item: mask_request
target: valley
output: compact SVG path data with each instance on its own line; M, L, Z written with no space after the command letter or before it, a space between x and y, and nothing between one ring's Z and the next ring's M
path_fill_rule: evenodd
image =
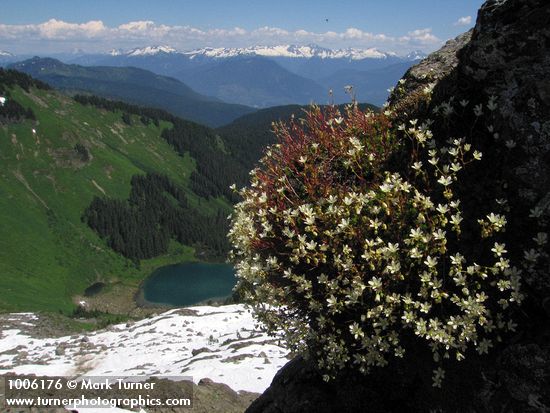
M1 128L0 152L3 160L2 167L2 233L12 235L2 238L0 292L0 309L7 311L50 311L71 315L79 301L87 301L89 311L136 316L151 313L134 302L143 279L159 267L193 261L225 261L226 247L227 217L234 199L229 187L232 183L245 184L247 173L261 156L264 148L276 140L270 129L272 121L289 119L292 114L300 114L303 108L297 105L264 109L238 119L218 129L212 129L181 119L162 111L86 96L69 97L23 76L13 82L14 71L2 71L2 90L9 105L18 105L32 115L30 119L5 117ZM85 290L102 284L97 296L86 298ZM51 60L34 60L38 66Z
M179 154L160 134L172 124L166 121L144 123L135 115L128 115L132 124L124 123L121 111L110 111L82 105L67 97L52 90L3 84L2 91L8 101L12 101L31 111L36 119L4 120L0 130L0 152L2 160L0 209L2 213L0 264L1 269L0 308L4 310L45 310L69 314L74 307L71 297L98 281L136 288L142 279L156 268L167 264L198 259L210 230L197 227L195 220L183 226L195 225L194 246L180 244L177 240L167 240L166 253L148 259L132 260L113 251L83 220L83 214L95 197L125 199L130 195L132 177L158 171L177 186L186 200L186 207L197 219L230 213L230 203L221 196L199 196L190 188L192 176L202 176L196 170L196 160L186 152ZM194 130L191 123L187 132L207 141L205 130ZM203 150L219 151L204 141ZM222 169L225 156L220 150L220 161ZM202 177L207 184L210 178Z

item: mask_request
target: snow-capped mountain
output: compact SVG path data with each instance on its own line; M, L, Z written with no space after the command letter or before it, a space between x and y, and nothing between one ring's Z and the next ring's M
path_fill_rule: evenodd
M360 101L381 105L387 99L387 89L395 84L409 67L425 55L420 51L414 51L405 56L372 48L351 48L331 49L313 44L305 45L285 45L273 46L257 45L249 47L211 47L182 51L170 46L151 46L125 50L116 50L100 55L90 55L71 60L70 63L92 66L130 66L148 70L161 75L176 78L203 95L212 96L226 102L256 107L291 104L328 103L329 90L343 90L344 86L352 84ZM329 100L335 103L345 103L349 101L349 95L333 92Z
M11 53L6 51L0 50L0 56L5 57L13 57L15 56Z
M405 56L405 60L411 61L424 59L428 55L420 50L416 50L409 53Z
M293 45L279 45L277 46L257 46L242 48L216 48L208 47L185 52L183 53L191 58L198 56L202 56L214 58L226 58L240 56L261 56L273 58L298 58L345 59L357 60L368 59L386 59L389 57L396 57L397 55L391 52L383 52L375 48L361 49L352 48L340 49L329 49L314 45L299 46Z
M130 50L114 49L108 52L109 55L114 56L136 57L141 56L152 56L160 54L179 54L188 57L192 59L198 56L217 59L238 57L241 56L261 56L271 58L296 58L309 59L313 58L328 59L342 59L353 60L398 58L398 54L391 52L385 52L375 48L360 49L358 48L330 49L313 44L301 46L293 45L261 46L262 45L241 48L213 47L206 47L183 52L169 46L151 46L136 48ZM401 58L405 60L416 60L426 56L423 52L416 50Z
M121 49L112 49L108 54L112 56L128 56L132 57L143 56L152 56L157 55L163 53L168 54L179 53L177 50L169 46L163 45L159 46L150 46L139 48L135 48L128 51L125 51Z

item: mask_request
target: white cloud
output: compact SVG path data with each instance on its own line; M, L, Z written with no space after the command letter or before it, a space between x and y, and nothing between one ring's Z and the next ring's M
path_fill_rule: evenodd
M403 47L407 46L416 49L432 49L434 45L439 45L441 42L439 38L433 34L431 28L425 28L408 32L407 35L399 37L399 41Z
M92 38L94 37L101 38L108 30L102 21L91 21L82 24L70 23L54 19L51 19L43 23L35 25L6 25L0 24L0 38L6 38L11 39L20 37L33 36L43 39L57 39L59 40L71 38Z
M44 23L23 25L12 25L0 24L0 46L17 53L34 52L58 52L71 50L76 47L80 47L87 51L99 52L117 48L144 46L154 44L166 44L180 50L188 50L193 48L206 46L223 47L236 47L256 45L270 45L296 43L300 44L315 43L328 47L341 48L351 47L364 48L376 47L386 51L406 52L414 48L422 47L428 51L435 49L441 44L441 40L428 28L415 30L401 36L392 36L382 33L373 33L354 27L350 27L343 31L314 32L303 29L291 31L282 28L265 26L250 30L237 27L226 29L215 28L211 29L202 29L190 26L167 25L159 24L149 20L128 22L115 27L108 27L101 21L91 21L84 23L72 23L52 19Z
M472 22L472 16L463 16L465 17L461 17L453 24L456 26L467 26L471 24Z

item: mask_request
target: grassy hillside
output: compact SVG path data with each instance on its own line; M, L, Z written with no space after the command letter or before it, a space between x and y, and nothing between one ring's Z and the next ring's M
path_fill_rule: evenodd
M153 172L163 173L184 190L189 203L199 214L208 215L229 211L230 205L222 198L200 198L189 187L190 176L197 166L195 160L187 152L180 156L161 136L162 130L171 126L168 122L144 124L137 115L131 115L131 125L121 121L121 111L100 110L91 106L84 106L65 96L51 90L31 88L27 92L18 85L0 89L0 94L32 111L37 120L24 119L13 121L0 118L0 310L43 310L68 312L74 307L70 298L96 281L117 279L124 283L135 285L155 267L168 263L192 259L194 250L171 240L169 253L163 256L135 263L114 252L81 220L83 212L95 196L125 199L129 196L131 176ZM90 159L83 159L77 147L86 147Z

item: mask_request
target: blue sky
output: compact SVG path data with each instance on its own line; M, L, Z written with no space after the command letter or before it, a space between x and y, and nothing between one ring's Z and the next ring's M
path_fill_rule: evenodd
M115 1L99 0L92 1L76 0L28 0L22 1L2 0L0 18L0 49L20 53L29 53L41 51L66 52L79 48L90 51L104 51L114 48L125 48L158 44L166 44L182 50L205 46L222 47L250 46L255 44L316 43L329 47L371 47L403 53L413 49L431 51L439 47L441 43L473 26L481 0L343 0L292 1L288 0L264 1L238 0L225 1L213 0L192 1L180 0L119 0Z

